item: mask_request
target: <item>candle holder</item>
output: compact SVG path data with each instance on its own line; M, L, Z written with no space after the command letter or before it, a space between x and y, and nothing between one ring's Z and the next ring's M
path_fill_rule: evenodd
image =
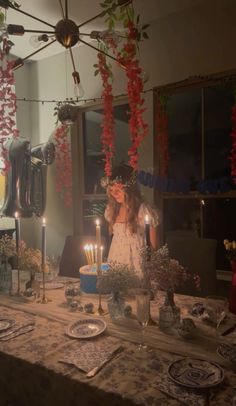
M96 311L95 310L95 314L101 316L107 313L102 307L102 296L99 285L99 279L101 275L101 267L100 270L98 266L97 271L97 278L98 294L98 307Z
M42 298L37 302L43 304L47 304L47 303L52 301L52 300L46 297L45 286L45 266L43 263L42 268L42 285L43 293Z

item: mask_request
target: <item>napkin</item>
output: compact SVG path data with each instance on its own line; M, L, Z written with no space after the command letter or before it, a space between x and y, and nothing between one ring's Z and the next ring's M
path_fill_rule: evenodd
M157 388L161 391L187 405L192 406L205 406L209 403L207 397L208 393L204 391L204 393L200 393L199 391L190 390L176 384L170 379L167 375L163 374L160 381L156 383Z
M100 342L96 341L92 341L80 342L75 344L66 350L65 354L59 360L59 362L70 364L75 366L79 369L87 373L93 369L93 368L98 367L111 357L114 352L120 347L120 343L108 342L104 340Z

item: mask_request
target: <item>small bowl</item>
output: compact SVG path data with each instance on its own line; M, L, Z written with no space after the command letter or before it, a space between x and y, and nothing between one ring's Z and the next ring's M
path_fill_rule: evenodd
M188 339L192 338L195 336L196 332L196 326L194 322L191 318L186 318L182 319L177 330L179 335L183 338Z

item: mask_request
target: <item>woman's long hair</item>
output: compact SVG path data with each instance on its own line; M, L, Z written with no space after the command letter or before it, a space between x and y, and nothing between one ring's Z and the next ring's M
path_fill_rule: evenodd
M125 197L125 203L127 207L127 224L131 233L136 233L138 224L138 214L140 206L143 201L136 179L136 174L130 166L123 164L113 169L111 180L113 182L121 183L124 185ZM109 193L109 188L108 190L108 204L107 206L109 214L109 220L110 232L112 232L113 226L119 213L120 205Z

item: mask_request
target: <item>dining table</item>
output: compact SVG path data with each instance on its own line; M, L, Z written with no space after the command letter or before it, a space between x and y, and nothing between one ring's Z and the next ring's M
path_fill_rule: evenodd
M108 309L109 295L100 296L103 313L99 312L99 301L98 294L81 293L79 307L72 307L68 305L65 294L68 285L79 285L79 278L58 277L56 281L46 283L46 300L42 301L42 288L39 299L16 294L0 293L1 320L8 320L16 322L15 333L9 335L0 332L0 406L7 406L56 406L157 405L177 405L186 404L196 406L212 405L216 406L236 405L236 363L219 354L218 349L222 343L236 346L236 330L225 336L220 334L236 322L236 316L229 312L217 330L210 324L192 314L191 310L196 303L204 302L204 298L175 294L175 303L181 310L181 318L193 319L197 332L190 339L180 335L177 328L161 329L159 323L159 310L164 298L164 293L159 291L151 302L150 309L153 322L144 329L144 339L147 349L140 350L139 345L142 336L141 328L136 319L135 293L127 294L126 299L131 311L127 316L119 317L115 320L111 318ZM183 360L190 362L205 362L222 372L222 378L216 385L187 387L174 381L170 374L170 366ZM104 327L97 336L73 337L71 326L79 323L99 320ZM85 309L92 305L94 312L86 312Z

